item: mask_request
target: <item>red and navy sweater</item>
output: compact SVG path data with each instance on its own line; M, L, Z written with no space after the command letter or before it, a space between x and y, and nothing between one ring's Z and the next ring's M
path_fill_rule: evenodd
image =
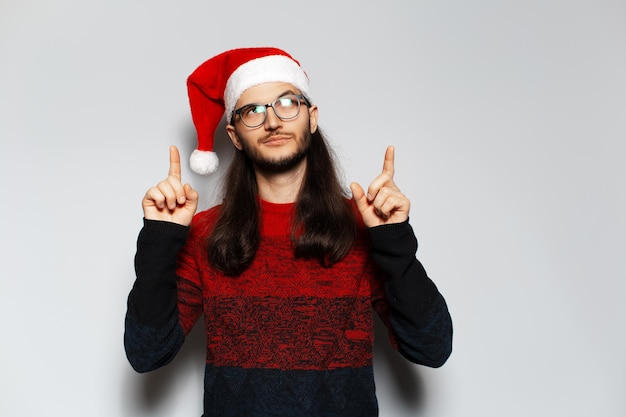
M442 366L451 353L452 324L445 301L416 258L417 242L409 222L366 229L361 227L356 240L347 256L329 268L322 267L317 260L295 259L290 234L294 205L261 202L261 244L249 269L236 278L226 277L211 267L207 254L207 238L220 207L197 213L189 228L172 223L146 220L139 235L135 263L137 278L129 296L124 339L127 356L135 371L144 372L161 367L173 359L197 320L203 316L206 333L206 363L204 385L204 417L255 416L378 416L373 373L373 310L388 327L391 344L410 361L432 367Z

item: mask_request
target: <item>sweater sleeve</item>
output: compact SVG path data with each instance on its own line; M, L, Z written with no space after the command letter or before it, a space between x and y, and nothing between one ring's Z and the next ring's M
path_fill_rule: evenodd
M403 223L379 226L369 229L371 238L372 254L373 260L385 276L384 293L391 312L390 321L399 352L412 362L432 367L440 367L447 361L452 349L452 321L445 300L416 257L417 240L408 220Z
M178 318L176 274L175 273L177 257L186 240L188 228L174 223L144 219L144 225L139 234L135 259L136 279L128 298L125 325L124 344L128 360L134 369L139 372L151 371L167 364L174 358L184 341L185 336Z

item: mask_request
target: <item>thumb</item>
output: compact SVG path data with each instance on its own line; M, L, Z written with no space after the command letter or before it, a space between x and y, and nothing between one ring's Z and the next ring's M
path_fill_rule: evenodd
M362 187L357 183L355 182L350 184L350 190L351 188L353 198L359 211L362 213L368 208L369 204L364 191Z
M192 204L197 204L197 203L199 196L197 192L192 188L190 184L186 183L183 187L185 194L186 201Z

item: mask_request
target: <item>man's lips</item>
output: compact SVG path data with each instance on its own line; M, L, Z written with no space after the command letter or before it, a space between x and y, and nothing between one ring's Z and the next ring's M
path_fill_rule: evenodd
M262 141L262 144L268 145L279 144L284 142L290 139L290 136L286 135L274 135L267 138Z

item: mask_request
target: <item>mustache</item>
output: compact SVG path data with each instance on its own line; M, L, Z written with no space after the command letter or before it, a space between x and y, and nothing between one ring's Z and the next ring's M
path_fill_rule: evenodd
M259 141L261 143L265 142L271 139L272 137L281 136L292 138L295 136L293 133L281 131L272 131L260 138Z

